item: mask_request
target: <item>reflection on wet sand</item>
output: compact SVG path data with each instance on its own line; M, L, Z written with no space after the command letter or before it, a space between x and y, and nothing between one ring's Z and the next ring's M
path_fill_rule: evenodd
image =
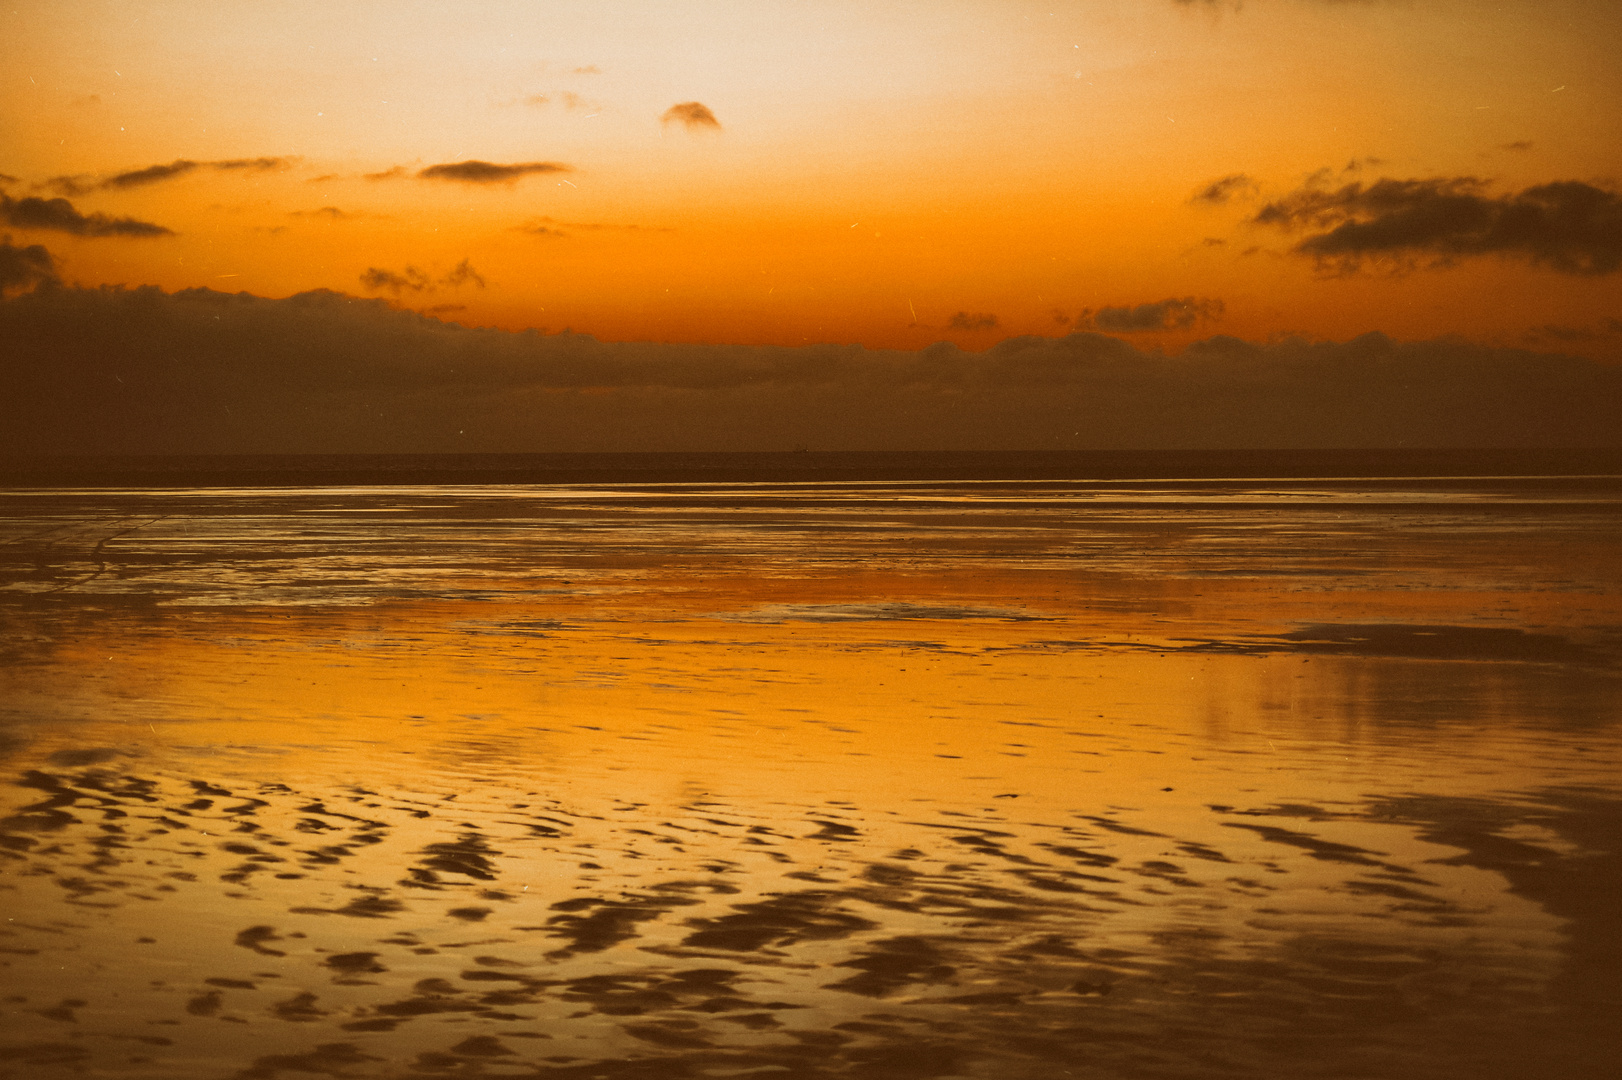
M0 848L0 1077L258 1078L443 1076L913 1080L1243 1076L1436 1078L1603 1075L1618 1045L1619 756L1614 510L1509 511L1518 539L1476 557L1483 535L1504 535L1504 514L1469 516L1448 500L1403 515L1228 506L1203 518L1115 507L1100 522L1051 505L971 505L977 520L937 521L940 491L888 516L811 496L766 508L732 490L709 502L572 496L556 519L529 503L494 524L487 498L424 490L407 499L313 494L185 497L58 494L59 526L32 511L8 526ZM337 501L346 525L289 526L292 508ZM749 532L764 513L775 542Z

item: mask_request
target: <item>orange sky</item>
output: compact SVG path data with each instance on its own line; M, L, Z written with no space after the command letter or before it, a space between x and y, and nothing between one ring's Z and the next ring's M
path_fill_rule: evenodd
M1323 0L1031 2L362 3L20 0L0 14L0 110L7 118L0 155L13 243L46 245L66 282L212 288L275 297L320 288L377 296L475 326L571 328L611 340L800 344L819 340L913 349L945 337L975 350L1016 334L1058 335L1089 326L1169 349L1219 332L1257 341L1286 333L1340 340L1377 329L1402 340L1445 336L1613 356L1622 331L1617 274L1606 266L1622 237L1605 233L1563 269L1545 249L1509 240L1462 252L1415 245L1324 263L1293 247L1334 224L1299 218L1289 230L1251 221L1269 202L1381 180L1481 180L1469 194L1489 209L1536 185L1576 181L1610 197L1608 226L1615 234L1622 17L1612 3ZM74 214L155 223L173 235L98 236L36 225L17 208L27 199L67 198ZM471 161L564 166L491 183L420 176L425 168ZM114 177L175 161L198 163L144 184ZM665 119L682 103L700 103L716 121ZM1219 200L1193 198L1221 177L1239 177ZM1099 315L1175 299L1187 305Z

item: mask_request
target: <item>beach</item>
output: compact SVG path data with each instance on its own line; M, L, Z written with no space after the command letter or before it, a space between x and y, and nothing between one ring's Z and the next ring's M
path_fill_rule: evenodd
M859 1078L1601 1076L1618 1049L1622 786L1622 481L1606 476L793 479L786 456L766 479L392 483L42 485L0 490L0 1077L110 1076L170 1080L240 1077Z

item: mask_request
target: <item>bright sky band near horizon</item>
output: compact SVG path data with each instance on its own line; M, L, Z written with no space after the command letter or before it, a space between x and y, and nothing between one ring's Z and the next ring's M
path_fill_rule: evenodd
M1622 340L1622 213L1618 206L1622 8L1589 0L1484 4L1451 0L1319 0L1034 2L370 3L18 1L1 12L4 221L10 251L43 246L60 281L242 291L275 298L319 288L372 297L469 325L583 331L604 340L776 344L839 342L912 350L944 338L972 351L1016 335L1058 336L1089 328L1169 350L1211 335L1342 340L1376 330L1403 341L1445 337L1611 358Z

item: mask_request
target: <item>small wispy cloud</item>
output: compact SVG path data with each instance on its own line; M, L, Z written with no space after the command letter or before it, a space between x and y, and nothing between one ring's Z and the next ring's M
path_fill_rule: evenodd
M222 160L206 163L213 168L222 171L239 171L260 172L279 171L287 168L299 161L298 157L259 157L257 158Z
M182 159L178 159L168 164L158 164L113 175L96 186L106 189L123 189L149 185L183 176L200 168L200 162Z
M553 91L528 95L509 104L521 103L533 107L543 107L553 103L561 105L568 110L589 109L600 112L603 108L601 104L571 91Z
M688 131L721 130L722 126L712 111L701 103L695 101L674 104L661 117L661 124L681 123Z
M477 160L467 160L462 162L433 165L423 169L416 174L419 179L441 180L485 185L492 184L511 184L528 175L574 171L570 166L553 162L535 162L512 164L500 164Z
M289 211L289 216L304 218L320 219L330 221L351 220L361 215L344 211L338 207L329 205L312 210Z
M397 296L406 291L422 292L432 287L432 280L423 272L409 265L404 268L403 273L375 267L369 268L360 275L360 281L363 287L369 291L388 291Z
M1200 322L1219 318L1225 309L1222 300L1190 296L1133 305L1111 306L1083 311L1077 322L1099 331L1117 333L1149 332L1187 329Z
M483 276L471 267L469 259L465 258L440 280L442 284L453 287L469 283L475 284L480 288L485 288L487 283Z
M620 231L650 233L668 233L676 231L671 227L597 222L563 221L547 216L541 216L512 227L515 231L546 238L561 238L571 235L563 229L585 232Z
M952 316L947 325L948 329L960 331L982 331L994 329L1000 325L997 315L990 313L972 313L965 311L959 311Z
M465 258L448 272L437 279L410 264L398 272L384 268L370 267L360 275L360 282L366 290L376 292L387 291L398 297L408 292L416 293L433 292L440 286L456 288L469 283L483 289L487 286L486 280L471 264L469 259Z
M1255 180L1246 174L1239 173L1222 177L1209 183L1191 196L1189 201L1196 204L1219 205L1226 204L1235 197L1251 194L1259 190Z
M159 164L115 174L96 183L95 188L106 190L128 189L164 182L204 169L232 172L265 172L286 169L298 161L297 157L267 157L204 161L179 159L166 164ZM70 181L76 178L56 178L60 181Z

